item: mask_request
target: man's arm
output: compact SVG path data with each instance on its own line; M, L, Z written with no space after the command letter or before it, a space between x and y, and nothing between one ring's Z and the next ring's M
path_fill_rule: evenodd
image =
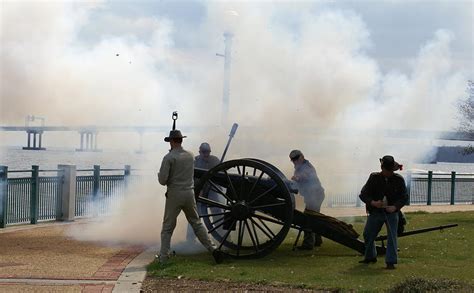
M403 178L400 178L400 192L399 196L397 200L394 204L398 211L399 210L405 205L407 204L408 200L408 193L405 182Z
M367 181L361 190L359 197L365 204L370 205L371 200L372 202L371 190L371 186L370 188L372 175L370 175Z
M360 199L368 206L378 208L382 208L383 206L383 202L384 201L380 200L377 201L373 199L373 195L374 189L373 191L374 178L372 174L371 174L365 185L363 187L359 196Z
M171 164L170 160L165 156L162 161L162 162L158 175L158 180L161 185L166 185L168 181Z

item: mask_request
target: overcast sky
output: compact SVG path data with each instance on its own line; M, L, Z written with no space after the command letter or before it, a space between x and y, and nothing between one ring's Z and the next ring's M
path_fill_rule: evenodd
M347 117L351 117L351 125L372 125L402 104L404 111L395 127L406 128L410 126L454 127L455 104L465 93L466 81L474 77L473 1L461 0L403 1L399 0L373 1L144 1L1 1L1 124L22 124L26 115L46 116L49 124L161 124L168 120L167 112L176 109L202 123L218 123L221 110L223 61L214 54L224 51L223 31L233 31L231 87L231 118L250 123L264 123L255 119L272 112L287 115L286 122L306 114L306 124L324 126L347 122ZM443 115L442 125L433 125L430 116L421 117L419 111L410 112L427 104L431 105L430 115ZM205 103L209 114L204 117L195 110ZM366 111L369 116L351 115L355 111ZM373 121L363 120L365 116L373 117Z
M273 16L276 22L280 22L297 31L300 13L312 13L316 15L322 10L334 9L353 13L360 17L370 35L370 44L368 52L379 61L384 70L400 69L407 70L407 65L416 55L419 49L427 40L431 39L436 31L442 29L453 33L453 40L451 46L454 61L459 68L468 71L471 79L474 75L474 0L384 0L329 1L235 1L235 9L230 3L227 7L241 14L246 12L238 8L246 5L251 6L257 3L261 6L276 7L281 6L290 8L285 13L280 11ZM113 22L113 15L132 20L143 17L165 18L171 21L173 26L173 32L172 37L177 47L206 47L207 39L197 39L189 35L189 31L194 30L206 21L208 11L207 7L213 3L223 3L214 1L106 1L102 7L94 11L92 16L82 28L80 36L85 41L98 41L102 38L113 35L123 35L124 31ZM147 32L143 31L135 31L136 37L144 37Z

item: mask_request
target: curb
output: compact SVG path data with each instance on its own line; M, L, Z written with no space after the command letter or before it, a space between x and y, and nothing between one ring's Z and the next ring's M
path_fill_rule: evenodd
M144 280L146 276L147 271L146 267L153 261L155 257L155 253L153 249L149 248L140 254L131 261L122 272L116 283L114 288L112 292L118 292L122 293L133 292L140 292L141 287Z

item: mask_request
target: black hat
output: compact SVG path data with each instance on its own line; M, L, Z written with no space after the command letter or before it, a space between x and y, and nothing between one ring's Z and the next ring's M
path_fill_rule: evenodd
M186 138L186 136L183 136L180 130L171 130L168 137L165 137L164 140L165 142L169 142L171 139L178 138Z
M385 156L379 159L380 163L381 163L381 167L387 170L392 171L396 171L400 169L400 170L402 169L402 165L395 161L393 156L389 155L385 155Z

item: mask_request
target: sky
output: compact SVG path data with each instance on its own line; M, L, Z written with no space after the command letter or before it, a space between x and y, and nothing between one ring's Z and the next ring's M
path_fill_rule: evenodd
M215 134L215 138L224 136L233 121L244 127L262 129L266 143L287 148L287 139L300 140L308 130L317 129L316 138L347 130L339 139L351 134L349 129L393 129L454 130L458 124L457 104L466 94L467 80L474 77L473 5L472 1L247 1L63 1L5 1L1 2L0 102L0 125L24 125L26 115L44 116L46 125L169 125L171 111L179 110L181 125L220 126L222 111L223 59L215 54L224 52L223 32L233 32L230 92L230 112L223 133ZM379 145L378 140L369 139L369 145ZM242 138L250 140L251 132L247 131ZM4 142L12 135L3 133ZM24 140L23 134L15 141Z

